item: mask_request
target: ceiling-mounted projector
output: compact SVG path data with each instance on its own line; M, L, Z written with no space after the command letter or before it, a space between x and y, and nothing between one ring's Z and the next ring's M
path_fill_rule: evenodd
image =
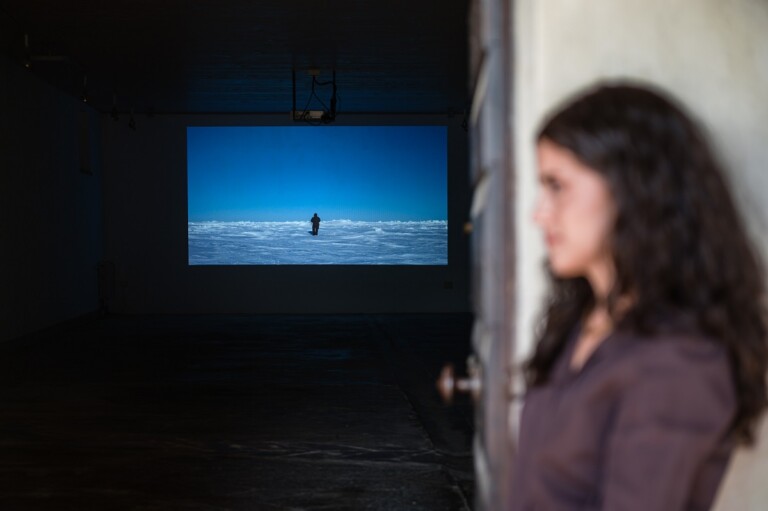
M292 116L294 121L312 120L316 120L318 121L323 120L324 116L327 116L327 113L321 110L307 110L303 111L297 110L292 110Z
M325 124L333 122L336 118L337 98L336 73L333 69L332 81L319 81L318 78L321 72L317 69L311 69L307 72L312 78L310 95L304 110L297 110L296 99L296 70L292 70L293 96L293 107L291 111L292 120L299 122L303 121L312 124ZM330 107L316 94L316 87L328 86L332 86L332 93L329 101ZM324 110L313 110L309 109L311 102L324 106Z

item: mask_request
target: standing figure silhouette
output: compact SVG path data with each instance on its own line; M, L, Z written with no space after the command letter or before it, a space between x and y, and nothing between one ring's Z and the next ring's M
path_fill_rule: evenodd
M315 212L314 215L310 220L312 224L312 235L317 235L319 230L319 225L321 220Z

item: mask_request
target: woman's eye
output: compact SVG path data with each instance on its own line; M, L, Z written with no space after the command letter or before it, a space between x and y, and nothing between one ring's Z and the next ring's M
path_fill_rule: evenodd
M545 181L545 184L546 188L553 192L558 192L562 189L562 185L559 180L552 178L550 178Z

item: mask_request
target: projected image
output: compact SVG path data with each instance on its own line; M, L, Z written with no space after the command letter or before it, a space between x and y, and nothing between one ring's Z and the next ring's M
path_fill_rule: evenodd
M447 265L447 128L443 126L286 126L282 127L191 127L187 128L188 196L188 252L190 265L307 265L324 264L369 265Z

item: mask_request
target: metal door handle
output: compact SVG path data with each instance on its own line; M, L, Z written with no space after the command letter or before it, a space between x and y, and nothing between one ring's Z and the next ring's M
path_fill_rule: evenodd
M475 356L470 356L467 362L468 372L468 377L464 378L457 378L455 372L453 364L446 364L441 371L440 376L436 382L438 391L446 403L450 403L456 393L467 393L471 395L474 400L478 400L482 389L482 381L480 375L480 369Z

